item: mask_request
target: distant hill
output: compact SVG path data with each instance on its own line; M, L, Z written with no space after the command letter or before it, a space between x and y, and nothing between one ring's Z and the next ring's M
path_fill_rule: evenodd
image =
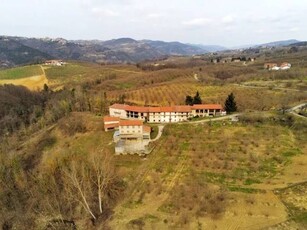
M147 40L135 40L131 38L121 38L104 41L96 40L68 40L61 38L34 38L18 37L0 36L0 67L8 67L18 65L33 63L52 58L68 60L77 60L104 63L135 63L147 60L152 60L170 56L187 56L203 54L210 52L224 51L228 48L216 45L184 44L179 42L170 42ZM256 48L261 47L286 46L299 43L299 40L293 40L279 41L252 46L248 46Z
M129 62L134 63L146 60L150 60L172 55L190 55L207 53L207 51L201 48L177 42L169 42L145 40L140 40L140 41L129 38L122 38L105 41L93 40L66 40L62 38L37 38L15 37L0 36L1 50L0 60L3 66L11 66L31 63L40 60L53 58L62 59L78 60L94 62L121 63Z
M9 37L0 37L0 68L7 67L15 66L16 65L31 64L40 62L47 59L51 59L53 55L50 55L39 50L32 48L21 43Z
M194 44L190 44L188 45L192 45L196 47L200 48L209 52L214 52L228 50L229 48L217 45L210 45Z
M286 46L296 43L300 42L300 41L293 39L289 39L291 40L273 41L275 42L266 43L258 45L255 46L257 47L277 47Z
M157 41L147 40L143 40L139 42L142 42L150 46L157 50L159 52L164 54L165 55L186 55L203 54L208 52L208 51L200 47L197 47L193 45L180 43L181 42L171 42Z
M295 46L300 47L307 46L307 41L303 41L301 42L293 43L288 46Z

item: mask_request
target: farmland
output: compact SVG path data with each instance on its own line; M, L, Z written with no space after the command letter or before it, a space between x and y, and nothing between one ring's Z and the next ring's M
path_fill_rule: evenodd
M302 66L294 67L290 71L275 73L263 70L261 61L245 66L238 64L213 64L181 57L170 60L181 64L166 68L148 70L132 65L101 65L92 63L70 62L64 66L44 66L44 76L50 91L33 92L32 98L26 106L27 112L18 118L21 109L11 110L3 116L3 124L7 124L1 144L1 183L3 191L0 195L0 201L5 208L0 213L20 227L20 223L26 223L33 228L44 229L61 218L81 229L90 228L117 229L258 229L291 227L304 229L306 212L305 200L307 153L306 119L285 112L289 107L306 102L306 69ZM118 102L136 105L166 106L184 103L187 95L194 95L198 90L204 103L218 103L223 104L228 94L233 92L241 115L238 122L208 120L202 123L167 124L160 139L150 144L153 150L149 156L141 157L132 155L114 156L113 132L103 132L102 116L108 113L108 105ZM101 164L105 166L111 176L102 198L97 196L97 180ZM23 85L29 84L29 77L17 79L7 79L8 83L24 80ZM15 105L19 90L10 98L11 105ZM14 88L9 86L5 92L13 92ZM15 207L6 206L11 199ZM23 215L28 218L22 221L18 218ZM17 125L23 118L25 123ZM7 152L12 158L4 157ZM37 74L29 71L28 75ZM9 193L14 187L14 194ZM35 213L41 213L38 218Z
M148 160L134 173L135 168L125 167L125 175L134 175L131 179L127 177L132 185L129 191L117 209L111 225L115 229L121 229L136 226L142 226L146 229L158 228L163 229L175 228L186 229L211 229L215 228L222 229L229 225L231 229L241 228L256 229L277 224L288 219L287 209L274 193L274 189L286 186L292 183L292 176L293 170L297 170L296 181L300 182L305 180L306 156L302 155L306 150L305 140L299 140L299 131L289 129L283 125L275 125L268 123L255 126L248 124L232 124L227 122L223 124L219 123L190 125L177 125L167 126L163 137ZM291 164L300 162L301 158L305 159L296 169ZM278 143L271 139L272 135L280 141Z
M41 75L43 74L41 67L39 65L35 65L33 66L29 66L13 68L14 69L2 70L0 72L0 80L12 80L24 78Z

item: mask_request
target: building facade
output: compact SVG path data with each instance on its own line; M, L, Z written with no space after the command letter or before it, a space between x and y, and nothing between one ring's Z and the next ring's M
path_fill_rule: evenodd
M194 117L198 117L219 116L226 115L226 113L221 105L217 104L202 104L190 106L185 105L181 106L157 107L149 107L131 106L123 104L114 104L109 107L109 113L111 117L117 117L123 119L142 120L151 123L167 123L187 121L190 118Z

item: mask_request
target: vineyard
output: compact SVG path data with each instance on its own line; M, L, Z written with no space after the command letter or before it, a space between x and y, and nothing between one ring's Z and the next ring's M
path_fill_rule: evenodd
M245 88L235 85L217 86L203 85L198 83L186 82L178 82L163 84L151 87L144 87L139 89L127 90L120 90L108 92L108 99L115 101L122 95L125 95L125 102L140 105L160 106L175 105L180 105L184 104L186 95L194 95L196 91L199 91L204 104L205 103L218 103L223 104L228 94L232 92L235 94L239 110L241 111L249 109L258 110L266 110L279 107L286 101L290 103L306 99L306 95L302 92L295 92L277 91L266 89Z

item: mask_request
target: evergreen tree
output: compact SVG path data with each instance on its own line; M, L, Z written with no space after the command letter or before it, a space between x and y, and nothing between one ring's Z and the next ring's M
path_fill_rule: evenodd
M193 97L189 95L187 96L186 97L185 104L188 105L193 105Z
M193 104L202 104L202 101L199 93L197 90L196 94L193 99Z
M45 83L43 86L44 91L47 92L49 91L49 88L47 84Z
M231 94L229 94L225 102L225 109L227 113L231 113L237 111L237 108L234 95L232 92Z

